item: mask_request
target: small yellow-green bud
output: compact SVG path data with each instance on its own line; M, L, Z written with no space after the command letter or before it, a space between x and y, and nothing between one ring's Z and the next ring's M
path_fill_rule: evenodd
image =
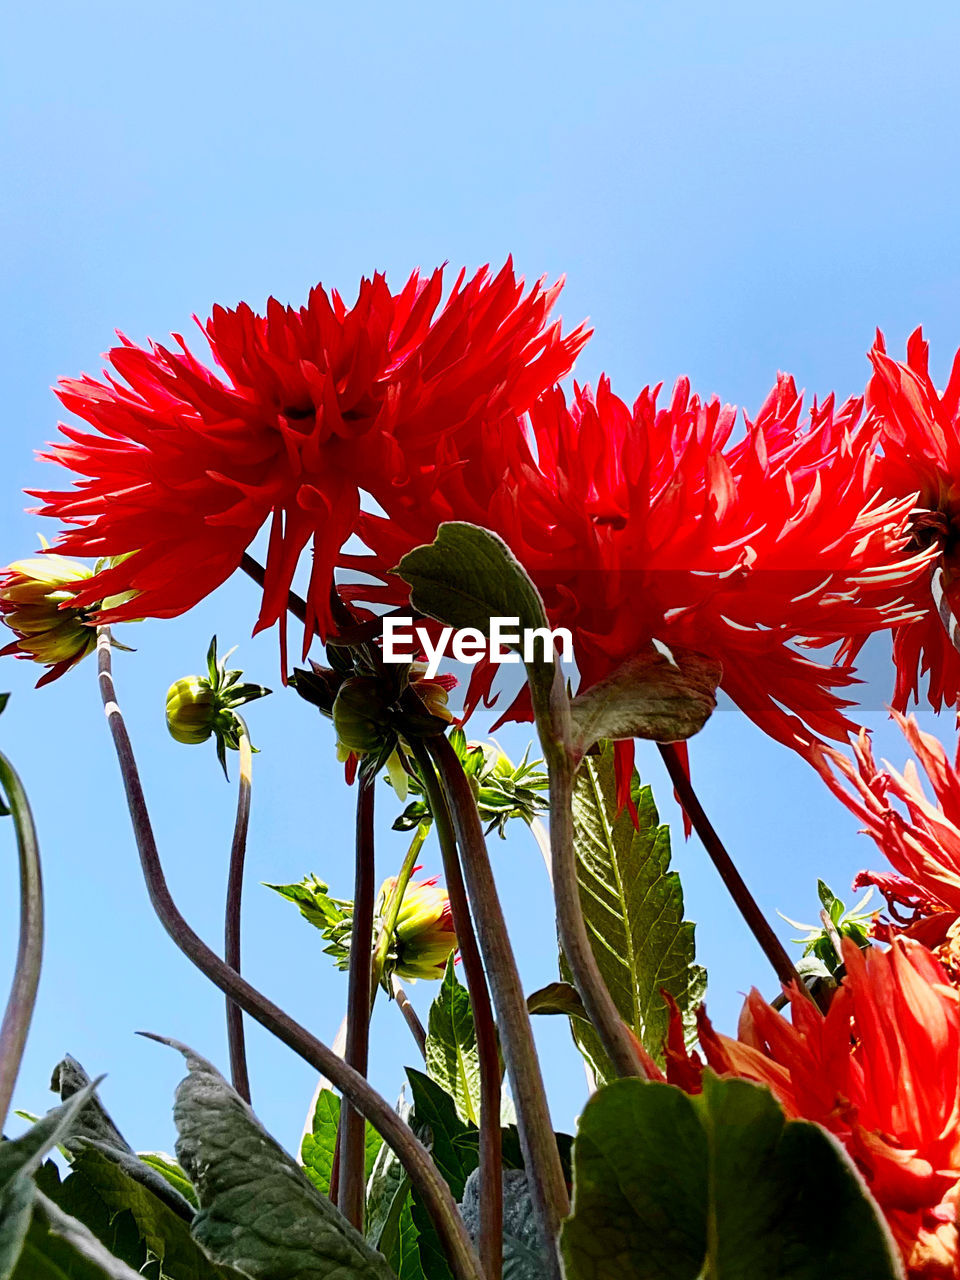
M166 700L166 720L168 729L172 737L179 742L187 744L199 744L210 738L221 713L220 699L206 680L196 676L188 676L175 681L168 690Z

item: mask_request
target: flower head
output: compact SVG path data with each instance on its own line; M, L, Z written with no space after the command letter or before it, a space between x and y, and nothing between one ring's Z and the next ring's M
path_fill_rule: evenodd
M93 575L87 566L57 555L45 555L12 562L0 580L0 619L16 634L16 639L0 650L0 654L11 654L43 664L51 669L37 681L39 688L62 675L96 647L96 629L89 619L94 609L80 606L76 602L79 590Z
M409 880L401 900L391 945L390 971L402 979L414 980L418 979L437 980L442 979L449 958L457 946L449 897L434 877L424 881ZM396 877L390 877L382 884L378 898L377 917L383 917L396 884Z
M846 975L825 1016L798 990L789 991L793 1023L774 1011L755 990L746 1000L736 1041L715 1032L704 1012L699 1019L699 1041L708 1066L719 1073L739 1076L769 1086L789 1117L815 1121L837 1137L856 1163L887 1219L912 1278L956 1277L960 1263L956 1213L960 1178L960 996L932 954L918 943L898 939L887 952L874 947L864 953L848 938L843 943ZM668 1049L668 1079L695 1092L703 1063L683 1047L682 1028L676 1015Z
M879 332L870 356L874 371L867 389L867 400L881 422L880 446L883 452L876 471L890 500L912 497L916 503L911 522L912 539L917 547L929 547L941 558L946 604L955 619L960 611L960 352L956 354L946 389L938 393L928 372L929 349L919 328L909 338L906 362L897 362L887 354L883 335ZM934 709L957 705L960 697L960 656L941 617L932 592L929 573L917 579L913 592L917 618L898 627L894 633L894 658L896 666L895 708L904 712L911 697L918 700L921 677L928 678L927 696Z
M462 272L442 307L442 273L414 274L396 295L380 274L363 281L354 307L318 285L300 310L270 300L263 316L244 304L233 310L216 307L203 329L219 373L201 364L178 335L173 347L140 348L125 339L107 355L112 369L102 382L90 377L60 382L62 403L94 428L93 433L61 425L64 439L45 456L79 475L72 490L38 492L44 513L67 523L59 545L72 553L103 556L131 553L123 563L95 575L78 596L85 607L116 591L136 590L136 601L101 612L104 622L137 616L170 617L189 609L232 574L257 531L270 519L270 535L259 629L286 620L287 594L302 551L312 541L313 566L307 600L304 654L316 628L324 635L332 625L329 600L333 566L340 548L358 526L361 488L387 508L414 479L434 466L439 446L467 446L486 425L525 408L567 371L588 336L582 327L566 337L546 321L560 286L525 290L509 261L494 279L485 267L467 281Z
M551 625L571 628L582 690L609 676L623 663L659 643L702 653L723 665L721 686L767 733L804 751L822 734L844 740L851 726L841 692L855 680L848 664L815 661L811 651L902 622L913 614L903 597L929 561L929 551L905 552L912 498L880 498L873 473L876 423L861 420L862 402L815 404L805 417L793 380L782 375L755 419L746 419L744 439L731 445L736 410L691 394L687 380L679 381L668 404L658 405L658 389L646 388L631 408L602 380L595 394L579 387L570 405L558 389L545 394L531 410L529 434L521 422L503 426L469 465L402 513L361 519L361 535L375 557L344 557L344 564L380 574L388 584L379 595L359 586L353 597L402 602L406 587L389 583L388 571L410 547L433 540L438 523L454 517L482 524L502 536L541 592ZM494 671L479 665L467 699L468 710L489 693ZM506 716L529 717L529 701L524 690Z
M960 974L960 940L957 925L960 915L960 774L950 763L939 740L920 730L914 718L894 714L933 791L935 803L927 797L915 762L909 761L901 774L885 762L878 766L867 734L862 730L854 750L855 764L838 752L828 752L835 769L830 788L860 820L894 871L864 871L859 874L854 885L874 884L887 900L889 919L873 927L877 937L888 939L901 931L940 951L941 958L951 971Z

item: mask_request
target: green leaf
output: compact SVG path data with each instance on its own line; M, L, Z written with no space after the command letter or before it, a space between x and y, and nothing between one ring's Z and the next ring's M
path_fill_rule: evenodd
M24 1174L18 1174L9 1180L0 1191L0 1280L9 1280L17 1266L32 1218L35 1193L35 1187L31 1178Z
M46 1153L59 1143L69 1131L77 1115L94 1091L95 1084L89 1084L86 1088L58 1107L52 1110L17 1139L0 1141L0 1189L4 1188L17 1176L31 1177L39 1167Z
M124 1138L94 1091L72 1121L61 1145L74 1156L89 1147L100 1151L130 1177L144 1186L183 1220L189 1223L194 1215L195 1195L188 1196L163 1173L141 1159ZM50 1087L66 1100L90 1086L90 1079L82 1065L68 1055L54 1069Z
M37 1173L35 1180L39 1191L67 1215L83 1223L106 1248L109 1252L152 1280L160 1280L160 1262L151 1255L129 1210L108 1207L91 1183L80 1172L72 1171L61 1181L59 1170L52 1161L47 1161Z
M694 924L683 919L683 896L678 874L670 869L669 829L660 823L650 787L641 787L635 772L632 787L640 825L636 829L626 808L618 817L613 745L607 742L599 755L585 757L578 772L573 799L574 828L583 911L597 963L620 1014L656 1060L663 1061L662 1046L670 1017L660 991L665 990L674 997L689 1028L705 987L705 971L695 963ZM613 1074L594 1029L578 1020L571 1021L574 1037L602 1083Z
M505 542L497 534L465 522L448 522L440 525L434 543L415 548L403 557L394 572L409 584L411 605L419 612L458 629L473 628L489 636L491 617L518 617L520 634L549 626L538 590ZM544 701L553 685L555 666L540 659L526 664L528 678Z
M219 1280L226 1273L207 1258L192 1234L190 1221L184 1220L149 1188L99 1150L89 1145L74 1157L71 1168L73 1175L81 1177L98 1196L110 1214L129 1210L140 1235L152 1255L160 1259L164 1275L173 1280Z
M196 1188L201 1207L192 1227L195 1237L212 1259L235 1267L253 1280L330 1280L334 1275L343 1280L396 1280L386 1262L315 1188L306 1175L261 1126L250 1108L210 1064L183 1046L167 1041L186 1057L189 1073L177 1089L174 1116L179 1134L177 1157Z
M38 1192L33 1220L19 1264L12 1280L143 1280L143 1276L157 1276L157 1272L151 1267L136 1270L109 1251L84 1223L68 1215L42 1194Z
M137 1152L140 1161L160 1174L195 1210L198 1206L195 1190L184 1172L176 1160L164 1152Z
M520 1170L504 1170L503 1178L503 1280L548 1280L555 1272L545 1257L540 1237L539 1228L526 1174ZM476 1238L480 1227L479 1176L476 1170L467 1181L461 1208L465 1224L471 1235Z
M303 1135L300 1155L302 1167L314 1186L325 1196L329 1194L340 1113L340 1098L329 1089L323 1089L318 1092L312 1124L312 1131ZM365 1160L366 1178L370 1177L378 1154L383 1144L380 1135L367 1121L365 1131Z
M600 740L640 738L664 742L684 741L700 730L716 707L716 689L722 674L720 664L696 652L678 649L672 650L669 656L651 647L650 652L637 655L620 666L608 677L574 698L571 707L577 749L583 753Z
M903 1275L894 1245L878 1209L849 1159L826 1131L804 1121L787 1121L768 1089L742 1080L720 1080L707 1072L702 1097L692 1098L672 1086L630 1079L619 1081L595 1093L584 1110L574 1149L574 1208L560 1235L568 1280L765 1280L896 1280Z
M589 1020L580 995L571 983L562 981L550 983L527 996L527 1009L530 1014L551 1015L564 1015L585 1021Z
M476 1134L476 1127L459 1119L452 1097L425 1074L408 1067L406 1072L411 1088L413 1111L410 1122L415 1131L430 1149L434 1161L457 1200L461 1199L467 1178L480 1161L476 1141L470 1147L459 1142L466 1134Z
M320 931L329 944L323 951L335 958L340 969L345 970L349 963L349 947L353 905L350 901L333 898L329 893L327 884L312 874L299 883L284 885L265 883L265 887L270 888L297 906L305 919Z
M400 1280L432 1280L423 1269L419 1244L420 1234L414 1222L412 1203L412 1196L408 1193L400 1211L395 1249L387 1256Z
M454 1099L458 1116L479 1126L480 1106L480 1066L473 1012L467 989L456 979L454 957L451 953L439 992L430 1008L425 1053L427 1070L430 1077Z

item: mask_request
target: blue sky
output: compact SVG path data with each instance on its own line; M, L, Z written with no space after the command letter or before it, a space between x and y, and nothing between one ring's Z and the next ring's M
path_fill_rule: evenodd
M510 251L526 277L568 275L560 309L570 325L588 315L597 331L576 369L582 381L607 371L626 400L646 384L690 374L695 389L756 410L782 367L812 394L860 391L876 325L898 353L913 326L924 323L941 380L960 338L958 9L952 4L729 4L434 4L216 3L112 6L92 3L15 7L0 56L0 208L4 414L0 560L30 554L46 521L24 514L21 487L49 484L52 472L32 456L56 428L55 377L95 371L115 328L138 340L186 330L216 302L301 301L317 279L351 296L361 275L382 268L396 284L415 266L499 264ZM50 1069L66 1050L108 1078L103 1092L118 1122L138 1147L172 1147L170 1105L180 1061L132 1033L141 1028L175 1036L224 1065L221 998L167 942L146 901L90 662L47 690L32 691L35 669L7 659L0 685L13 691L0 739L22 774L38 814L48 894L48 936L42 992L15 1103L43 1110ZM350 893L352 804L332 759L332 731L291 694L279 694L250 710L257 756L245 927L247 975L322 1036L333 1038L346 989L293 909L258 885L315 872ZM251 583L234 580L186 618L131 627L116 667L170 879L187 915L212 942L218 939L233 800L211 750L176 745L163 727L163 697L170 680L199 668L211 633L235 645L250 678L277 686L276 637L249 638L257 600ZM765 739L738 712L721 710L691 749L701 797L765 910L812 918L818 874L842 891L858 868L877 863L871 846L803 763ZM722 1028L733 1029L741 992L772 977L696 843L675 836L675 855L710 980L709 1007ZM542 864L522 830L492 852L529 988L555 977L554 933ZM254 1028L249 1037L255 1108L283 1142L293 1147L313 1085L311 1070ZM584 1100L583 1073L562 1025L540 1025L557 1125L570 1127ZM376 1017L374 1082L394 1095L410 1048L400 1019L384 1006ZM881 645L872 656L865 696L881 753L902 764L905 749L882 713L893 679ZM0 980L5 988L15 949L14 853L8 827L0 867ZM655 753L640 751L640 765L670 823L678 817ZM400 861L402 838L385 834L379 845L384 876ZM519 754L526 735L508 731L503 744Z

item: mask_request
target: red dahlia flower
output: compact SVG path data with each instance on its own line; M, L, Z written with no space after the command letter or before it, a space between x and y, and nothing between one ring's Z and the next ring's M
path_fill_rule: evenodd
M239 566L243 552L268 518L272 519L259 630L285 618L287 592L303 549L312 539L313 567L308 596L305 650L317 625L322 634L330 628L329 597L336 554L357 526L361 489L387 500L433 462L438 447L468 446L487 423L523 410L567 371L589 335L582 327L565 337L546 321L560 286L524 290L509 261L494 279L485 267L466 283L462 272L441 308L442 272L412 275L399 294L391 293L382 274L363 281L354 307L317 286L299 311L271 299L263 316L242 303L235 311L217 307L203 330L221 374L201 365L178 335L173 350L151 343L147 351L125 340L107 356L113 369L102 382L89 377L61 382L59 394L66 407L96 428L96 435L61 425L65 438L45 456L80 474L73 490L35 493L46 502L41 511L74 526L62 534L58 547L75 555L108 556L133 552L121 565L94 575L76 597L81 606L119 591L136 590L136 601L101 612L101 620L179 615L205 597Z
M723 665L722 687L767 733L805 751L820 733L844 740L850 727L838 690L854 682L849 666L817 662L795 648L796 641L817 647L888 627L912 615L901 599L932 553L904 554L911 497L893 501L878 496L874 470L875 424L861 421L862 402L852 400L835 410L832 397L801 419L801 402L792 379L783 375L739 443L731 445L736 409L692 396L686 379L679 380L668 406L658 407L658 389L645 388L631 409L601 380L596 395L579 387L570 406L558 389L545 394L530 411L530 433L515 422L486 435L480 453L465 459L406 506L395 502L384 517L361 516L360 534L375 557L345 557L342 563L387 577L387 572L410 547L433 539L438 524L450 518L474 521L500 533L537 584L552 625L571 628L583 691L656 641L705 653ZM357 587L353 596L398 604L406 597L404 584L389 584L381 593ZM469 705L489 691L493 671L476 668ZM506 715L524 716L529 706L523 694Z
M894 869L894 873L867 871L859 873L854 885L875 884L886 898L891 919L874 926L875 935L886 940L901 932L918 939L936 950L952 972L960 972L960 775L951 765L941 744L933 736L922 732L914 719L894 714L930 783L937 803L927 799L914 761L909 761L901 775L885 762L878 767L867 734L862 730L855 749L856 767L837 751L828 753L850 790L837 781L831 787L857 817Z
M960 1276L960 1253L956 1217L960 1183L960 996L935 958L918 943L898 939L887 952L874 947L865 953L847 938L843 943L846 975L825 1016L798 990L789 991L792 1023L777 1014L754 989L745 1003L737 1040L717 1034L702 1010L699 1017L699 1041L707 1064L717 1073L745 1078L769 1086L789 1117L815 1121L837 1137L856 1163L885 1216L901 1250L910 1277L927 1280ZM685 1049L679 1013L674 1014L668 1048L667 1078L690 1092L698 1091L703 1062Z
M867 400L879 416L882 427L880 439L883 455L877 468L886 496L894 500L919 493L912 522L912 539L917 546L929 546L942 557L946 600L954 616L960 611L960 371L960 351L955 358L949 381L942 395L936 391L928 371L928 347L919 328L909 338L906 363L896 362L887 355L883 336L880 332L870 356L875 370L867 388ZM928 699L936 711L944 704L956 707L960 693L960 656L948 636L931 593L930 574L917 578L913 592L919 620L898 627L894 634L894 656L897 672L894 706L904 712L911 696L918 700L920 677L929 676Z

